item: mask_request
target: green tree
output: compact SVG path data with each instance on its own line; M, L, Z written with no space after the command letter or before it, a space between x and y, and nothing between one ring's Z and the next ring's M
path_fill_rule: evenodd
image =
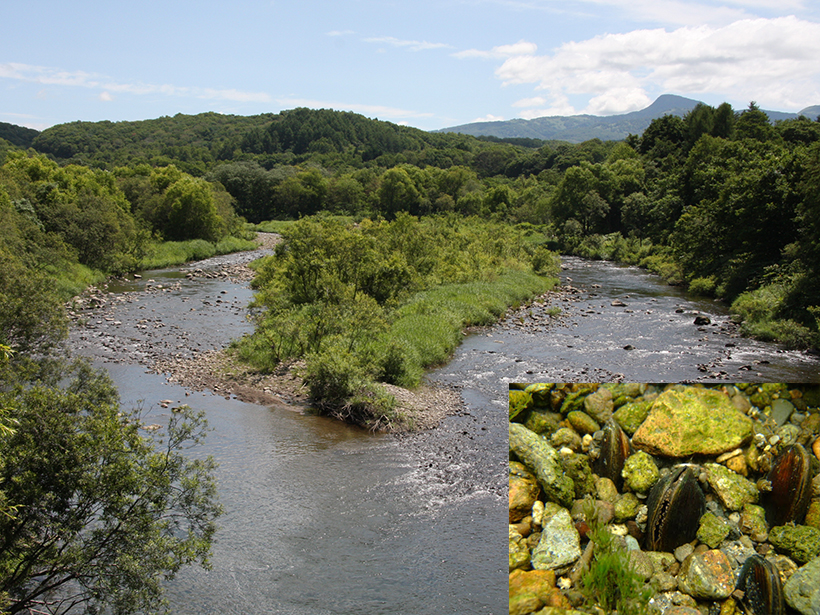
M211 185L204 180L191 177L186 175L169 186L164 195L164 201L161 212L162 223L160 227L166 239L178 241L193 239L202 239L213 242L218 241L225 233L225 222L218 212Z
M417 213L421 200L421 195L415 184L405 168L396 167L386 171L382 176L378 191L379 209L388 219L392 219L400 212Z
M161 581L172 578L183 565L196 562L207 565L216 518L221 512L217 499L213 459L187 459L181 452L203 438L206 428L202 415L184 407L175 410L165 431L145 431L138 412L123 412L118 406L116 393L108 377L80 364L65 390L37 384L0 392L0 405L11 407L11 416L18 422L12 434L0 440L0 479L7 502L16 507L14 515L0 515L0 590L9 596L8 612L68 613L77 606L93 613L105 608L116 614L155 610L163 606Z

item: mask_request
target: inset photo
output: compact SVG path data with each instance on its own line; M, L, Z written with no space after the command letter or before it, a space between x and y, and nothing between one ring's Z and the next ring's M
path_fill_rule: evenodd
M756 614L819 613L820 598L820 385L773 383L711 384L592 383L511 383L509 393L509 615L550 614Z

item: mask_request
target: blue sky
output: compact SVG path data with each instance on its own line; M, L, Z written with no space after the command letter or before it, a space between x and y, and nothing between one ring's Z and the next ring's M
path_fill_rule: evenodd
M430 130L481 120L587 113L606 115L642 109L666 92L717 104L727 101L740 110L754 99L762 108L792 112L820 103L820 7L816 0L431 0L333 0L133 1L129 3L90 1L2 0L3 35L0 39L0 121L41 129L67 121L136 120L209 111L245 116L302 106L339 109Z

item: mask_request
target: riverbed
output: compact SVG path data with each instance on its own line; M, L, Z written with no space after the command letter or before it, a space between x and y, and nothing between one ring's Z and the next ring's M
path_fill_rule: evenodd
M224 513L213 549L213 570L187 568L166 586L173 614L202 613L390 614L503 613L507 607L507 564L503 556L507 479L507 384L517 381L602 381L771 380L817 382L820 378L817 357L740 338L720 303L693 300L639 269L565 258L561 290L508 316L496 326L467 335L449 364L431 373L428 380L457 388L466 405L432 431L398 436L373 434L304 411L286 402L267 406L243 403L230 394L187 390L150 370L157 361L171 357L191 358L222 347L251 328L245 308L252 295L245 281L225 276L189 275L192 268L206 273L224 266L225 259L200 263L186 271L174 269L150 272L101 293L96 309L78 311L70 345L110 371L126 406L142 405L150 422L164 422L170 407L183 403L205 411L212 431L196 454L215 456ZM710 325L694 325L696 314L709 315ZM235 255L229 262L255 255Z

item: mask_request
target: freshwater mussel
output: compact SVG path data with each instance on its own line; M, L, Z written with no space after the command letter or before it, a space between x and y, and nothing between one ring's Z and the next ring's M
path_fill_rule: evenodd
M801 444L794 444L784 448L774 460L764 483L766 488L761 495L761 502L766 512L767 520L771 527L783 525L790 521L801 523L805 516L810 501L812 476L810 456Z
M647 550L671 552L677 547L694 539L697 533L700 519L705 509L705 497L694 473L690 466L682 465L676 467L654 485L647 500L648 513L645 540Z
M620 489L622 485L622 472L626 458L631 454L631 444L628 436L614 420L610 419L604 425L598 451L598 455L593 464L593 470L598 476L608 478Z
M745 562L739 575L736 588L742 592L741 604L748 615L783 615L785 611L785 603L782 584L779 573L771 563L759 555L752 555Z

